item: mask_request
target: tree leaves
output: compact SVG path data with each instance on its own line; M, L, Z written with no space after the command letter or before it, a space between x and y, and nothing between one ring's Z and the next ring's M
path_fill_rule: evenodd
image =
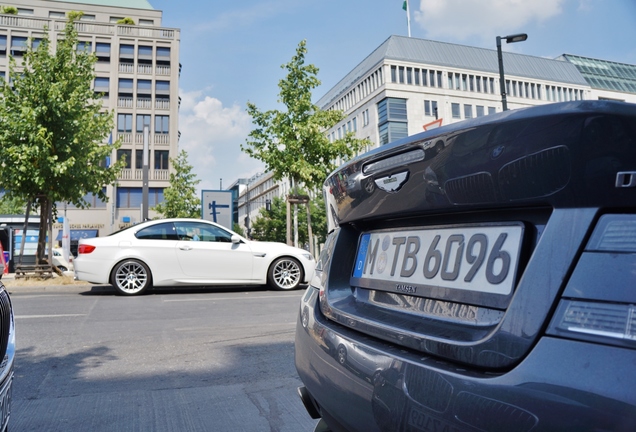
M344 114L338 110L323 111L311 102L312 92L320 83L317 77L318 68L313 65L305 65L306 41L302 40L299 44L295 54L290 62L281 66L287 73L286 78L280 80L278 85L280 90L278 102L284 104L288 111L269 110L261 112L254 103L248 102L247 109L255 127L250 133L245 145L241 145L242 150L249 155L265 163L267 170L273 172L275 179L290 178L297 184L304 184L308 189L315 191L321 188L328 174L334 170L338 159L345 160L350 158L366 145L368 141L355 138L351 132L341 139L331 142L324 133L344 119Z
M167 218L182 217L201 218L201 205L200 200L196 194L196 185L201 181L196 179L196 175L192 171L192 167L187 160L187 152L183 149L176 159L171 159L172 167L174 168L174 172L170 174L170 187L164 189L164 201L153 209Z

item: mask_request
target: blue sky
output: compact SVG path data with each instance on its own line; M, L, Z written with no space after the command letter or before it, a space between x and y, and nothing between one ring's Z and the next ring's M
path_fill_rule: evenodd
M153 7L163 11L163 27L181 28L180 61L183 67L180 82L181 109L180 114L180 148L186 150L195 173L200 180L199 189L219 189L222 181L224 189L238 179L263 171L262 164L245 156L240 149L252 127L246 108L247 101L255 103L262 110L285 108L277 103L278 83L285 75L282 65L290 60L300 40L307 40L307 62L317 66L322 85L313 92L313 100L317 100L391 35L407 35L407 14L402 8L403 0L244 0L236 2L212 0L148 0ZM550 58L566 53L632 64L636 64L636 0L410 0L411 37L495 49L495 37L527 32L528 41L505 45L504 50Z

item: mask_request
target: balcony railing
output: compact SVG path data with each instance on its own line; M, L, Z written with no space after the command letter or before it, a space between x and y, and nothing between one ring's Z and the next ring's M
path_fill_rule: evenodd
M138 74L152 74L152 65L144 64L138 64L137 70Z
M178 38L179 29L172 29L155 27L135 26L93 22L75 21L74 26L78 33L84 33L108 35L133 36L151 37L157 39L168 39L173 40ZM58 32L63 31L66 25L66 20L60 20L22 16L12 15L0 14L0 26L34 29L42 30L46 28L53 29Z
M150 109L152 106L152 99L150 98L144 98L138 97L137 100L137 108L139 108Z
M49 20L45 19L12 15L0 15L0 26L13 27L18 27L36 29L43 29L49 25Z
M156 109L165 110L169 110L170 108L170 101L165 99L156 99L155 102L155 107Z
M170 135L168 134L155 133L154 136L154 144L157 145L166 145L170 143Z
M121 133L117 133L117 138L120 142L124 144L128 144L132 143L132 134L130 133L123 133L119 132Z
M128 168L126 169L122 169L118 177L118 180L143 180L143 169L134 169ZM149 180L169 180L169 170L165 169L149 169Z
M134 65L131 63L119 63L119 72L122 73L133 73L134 71Z
M161 65L157 65L156 68L156 75L161 75L165 76L170 75L171 71L171 67L169 66Z
M120 108L133 108L133 98L131 97L118 97L118 102L117 107Z

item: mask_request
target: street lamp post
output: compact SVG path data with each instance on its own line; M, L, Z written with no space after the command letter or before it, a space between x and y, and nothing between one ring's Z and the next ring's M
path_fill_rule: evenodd
M506 43L510 43L521 42L526 40L528 36L524 33L520 34L516 34L502 37L498 36L496 38L497 49L499 70L500 80L500 89L502 101L502 110L506 112L507 108L506 90L504 73L502 53L501 40L504 39Z

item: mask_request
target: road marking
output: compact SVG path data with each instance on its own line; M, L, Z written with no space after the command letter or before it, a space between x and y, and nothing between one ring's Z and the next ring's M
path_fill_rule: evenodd
M68 317L83 317L88 315L86 314L57 314L55 315L16 315L15 318L18 319L23 319L42 318L47 318Z
M298 295L289 295L267 296L260 296L238 297L220 297L200 298L178 299L168 299L162 300L165 302L180 302L203 301L231 300L246 300L244 299L252 300L250 299L260 300L272 298L288 298L301 297L302 293Z

